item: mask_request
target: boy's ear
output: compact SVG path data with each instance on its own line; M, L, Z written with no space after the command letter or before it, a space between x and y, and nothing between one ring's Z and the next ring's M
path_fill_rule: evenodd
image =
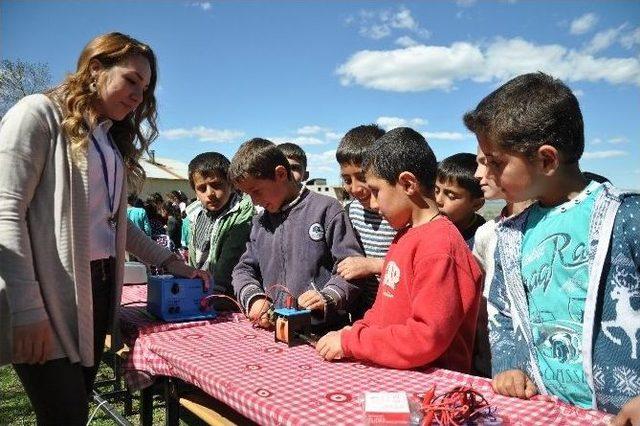
M554 147L550 145L543 145L538 148L537 155L540 167L543 174L548 176L553 174L558 168L561 162L560 157L558 150Z
M398 177L398 182L402 187L404 191L407 195L411 196L419 192L420 188L419 187L419 183L417 179L413 173L406 171L402 171Z
M275 180L278 181L284 180L288 180L289 176L288 177L287 169L282 165L277 165L274 171L275 173Z
M477 197L473 202L473 207L476 212L484 206L485 202L485 201L484 197Z

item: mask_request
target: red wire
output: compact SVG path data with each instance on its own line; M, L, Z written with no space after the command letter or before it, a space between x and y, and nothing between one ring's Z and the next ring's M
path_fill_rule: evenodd
M491 407L486 399L481 394L470 387L466 386L454 387L451 391L450 391L431 398L435 389L431 390L426 394L421 407L424 414L422 425L430 424L432 420L441 425L458 425L463 424L483 414L491 414Z
M208 302L210 299L215 298L225 298L231 300L239 309L241 313L243 310L241 306L237 301L237 300L227 295L221 294L211 294L201 299L201 304Z
M204 306L210 299L215 297L220 298L225 298L230 300L236 304L241 312L244 312L242 306L233 298L229 296L220 294L212 294L201 299L201 304ZM272 289L276 288L280 288L288 295L293 299L293 296L287 287L281 284L277 283L268 287L265 292L268 294ZM268 310L262 313L259 317L252 321L251 321L254 326L266 315L268 315ZM266 297L262 300L263 306L262 304L261 311L268 301ZM245 312L245 316L249 319L248 315Z

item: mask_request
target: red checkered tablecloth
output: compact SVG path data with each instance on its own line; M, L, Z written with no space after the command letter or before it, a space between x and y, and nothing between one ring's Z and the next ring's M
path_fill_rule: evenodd
M290 348L284 344L274 342L273 332L253 328L251 323L237 315L224 317L216 321L181 324L157 324L142 314L129 312L122 317L126 328L136 326L140 331L132 342L130 355L125 365L127 379L135 386L141 385L136 381L141 372L147 377L158 375L177 377L196 386L259 424L276 425L360 425L364 423L362 400L365 392L390 391L403 391L417 396L436 384L438 394L460 385L468 385L481 392L496 409L497 423L519 425L605 425L611 417L604 413L580 409L562 403L551 397L537 396L527 401L493 394L489 380L442 369L430 369L423 371L410 371L387 369L355 362L325 362L307 345ZM124 300L132 300L130 296L141 289L126 288Z

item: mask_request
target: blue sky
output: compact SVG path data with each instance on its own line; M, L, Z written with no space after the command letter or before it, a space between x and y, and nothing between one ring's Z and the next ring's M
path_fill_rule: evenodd
M153 145L157 155L186 162L202 151L218 151L231 157L243 141L256 136L299 143L308 152L311 177L325 177L336 184L340 178L334 155L339 138L349 129L359 124L375 122L388 128L406 124L424 133L439 159L457 152L475 152L476 142L463 126L461 116L501 83L520 73L542 70L563 79L577 93L585 120L586 149L582 169L605 175L621 187L640 188L640 1L497 1L371 2L271 1L267 2L145 1L1 1L0 6L1 57L49 63L55 83L73 70L81 48L94 36L109 31L125 32L153 46L159 60L159 119L161 136Z

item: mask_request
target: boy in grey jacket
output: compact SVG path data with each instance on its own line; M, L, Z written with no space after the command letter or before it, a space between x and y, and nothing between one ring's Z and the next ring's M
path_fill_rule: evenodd
M265 209L255 217L246 250L232 274L232 282L237 298L251 320L266 328L270 325L266 313L272 305L277 308L295 301L299 307L312 310L315 316L332 323L339 311L346 309L357 294L358 287L341 278L336 272L337 264L346 257L363 255L350 223L339 202L332 198L309 191L294 180L286 156L269 140L256 138L244 143L232 159L228 175L240 190L250 195L254 202Z

